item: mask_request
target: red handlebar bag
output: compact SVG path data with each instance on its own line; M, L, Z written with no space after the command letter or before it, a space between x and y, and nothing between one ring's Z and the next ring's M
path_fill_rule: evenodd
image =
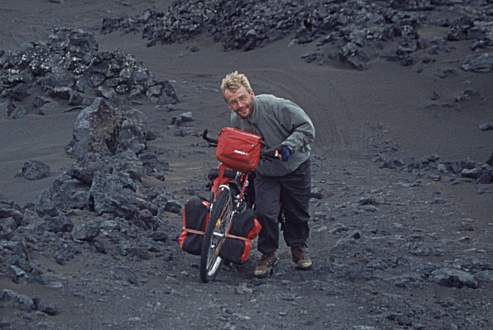
M221 130L218 137L218 144L216 150L216 158L223 163L226 167L243 172L254 171L257 167L259 165L262 146L262 141L260 136L238 130L238 129L226 127Z

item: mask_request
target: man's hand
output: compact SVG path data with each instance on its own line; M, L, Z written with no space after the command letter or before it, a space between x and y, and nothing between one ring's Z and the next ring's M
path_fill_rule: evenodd
M275 152L275 157L283 161L288 161L293 152L288 146L283 145L278 149Z

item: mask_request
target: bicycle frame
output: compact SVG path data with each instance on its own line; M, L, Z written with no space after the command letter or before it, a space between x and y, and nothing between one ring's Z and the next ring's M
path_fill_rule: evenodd
M234 194L235 201L234 210L239 209L242 203L245 202L245 196L246 190L250 184L248 176L249 173L245 173L236 171L236 175L234 179L229 177L225 176L225 172L226 168L221 162L219 168L219 173L217 178L215 178L211 187L211 200L214 200L221 185L227 185L229 190L233 184L234 190L238 190L238 194Z

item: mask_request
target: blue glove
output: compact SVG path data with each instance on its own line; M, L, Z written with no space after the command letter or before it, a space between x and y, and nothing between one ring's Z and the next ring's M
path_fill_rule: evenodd
M288 146L282 145L279 151L281 158L282 161L288 161L293 152L292 151Z

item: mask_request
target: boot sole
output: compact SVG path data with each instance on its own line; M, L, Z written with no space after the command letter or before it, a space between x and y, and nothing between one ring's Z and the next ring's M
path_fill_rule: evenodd
M303 270L304 271L312 269L313 265L311 262L310 264L305 266L296 264L295 267L295 269L299 270Z

